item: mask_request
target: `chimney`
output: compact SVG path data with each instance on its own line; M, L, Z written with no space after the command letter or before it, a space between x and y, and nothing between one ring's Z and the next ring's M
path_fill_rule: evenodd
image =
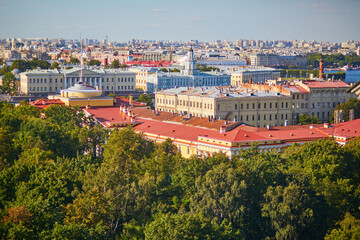
M226 131L226 126L221 126L220 129L220 134L227 132Z
M284 125L284 126L288 126L288 120L285 120Z
M133 95L131 93L129 96L129 104L132 105L133 97Z
M324 128L329 128L329 123L324 123Z
M266 126L267 130L271 130L271 125L268 125Z

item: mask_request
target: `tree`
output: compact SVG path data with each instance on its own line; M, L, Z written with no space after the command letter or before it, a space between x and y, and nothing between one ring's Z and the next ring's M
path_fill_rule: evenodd
M80 63L79 59L72 57L71 58L69 62L71 64L75 64L75 65Z
M320 119L316 116L310 116L306 113L304 114L300 114L300 115L297 121L297 124L303 125L312 124L319 124L321 123Z
M239 227L244 219L242 218L247 210L246 208L251 206L246 206L244 200L247 198L246 193L247 187L245 181L240 180L235 170L227 165L222 163L217 166L215 166L213 170L209 170L204 176L199 176L195 181L196 191L192 199L190 206L192 211L196 212L203 213L205 217L216 219L219 224L224 220L227 220L235 226Z
M6 93L12 94L15 93L16 89L16 77L10 72L9 72L5 74L2 80L2 84L1 89Z
M354 98L350 98L347 102L336 106L334 111L338 110L343 110L344 121L349 121L349 114L351 109L355 110L354 111L354 119L356 119L360 118L360 100ZM331 114L330 121L333 122L334 120L334 112Z
M158 214L153 222L147 225L144 232L146 240L157 239L161 240L170 239L178 240L183 239L243 239L243 237L239 230L238 232L225 222L223 224L219 225L211 221L200 214L186 213L182 214Z
M289 186L283 187L284 186L269 187L265 195L265 201L262 205L262 215L270 219L271 224L275 231L275 239L322 239L326 232L326 223L322 215L323 209L321 205L321 200L317 197L315 193L294 183L290 183Z
M120 68L120 65L119 60L116 59L111 63L110 68L115 68L116 69Z
M337 223L339 227L334 229L326 235L325 240L351 240L360 239L360 220L355 218L351 214L347 213L346 214L344 218L341 222Z
M100 66L101 64L101 62L97 60L90 60L88 63L89 66Z
M52 69L59 69L60 68L60 64L58 62L54 62L51 66Z
M151 97L147 94L141 94L139 97L139 101L142 102L147 103L145 104L150 105L151 101Z

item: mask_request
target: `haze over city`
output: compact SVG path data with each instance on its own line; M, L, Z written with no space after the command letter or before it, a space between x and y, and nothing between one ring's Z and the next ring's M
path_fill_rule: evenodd
M233 41L240 38L268 40L289 40L296 39L337 42L360 39L359 23L360 19L358 12L360 8L360 1L354 0L319 0L289 1L285 0L269 1L264 0L244 1L226 0L222 1L204 0L192 1L188 0L178 1L167 1L161 0L147 1L143 0L133 1L96 1L92 0L82 1L71 1L21 0L17 1L9 0L0 0L0 38L16 37L27 38L58 38L73 39L78 38L80 34L84 37L98 39L104 39L107 34L110 41L128 41L133 38L137 39L186 41L192 39L203 41L223 40L225 39Z

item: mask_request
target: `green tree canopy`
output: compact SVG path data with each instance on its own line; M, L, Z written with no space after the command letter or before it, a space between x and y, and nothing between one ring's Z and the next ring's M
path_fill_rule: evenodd
M2 84L1 88L5 93L14 94L16 91L16 77L10 72L6 72L2 79Z
M115 68L116 69L120 68L120 65L119 60L116 59L111 63L110 68Z

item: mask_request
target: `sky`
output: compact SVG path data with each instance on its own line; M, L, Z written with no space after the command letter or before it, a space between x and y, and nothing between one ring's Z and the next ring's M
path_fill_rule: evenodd
M168 0L44 0L0 0L0 38L55 38L78 39L80 35L84 38L103 40L107 35L109 41L126 42L131 39L184 41L193 40L205 41L224 40L234 41L238 39L271 40L295 40L341 42L348 40L360 40L360 0L216 0L182 0L178 1Z

